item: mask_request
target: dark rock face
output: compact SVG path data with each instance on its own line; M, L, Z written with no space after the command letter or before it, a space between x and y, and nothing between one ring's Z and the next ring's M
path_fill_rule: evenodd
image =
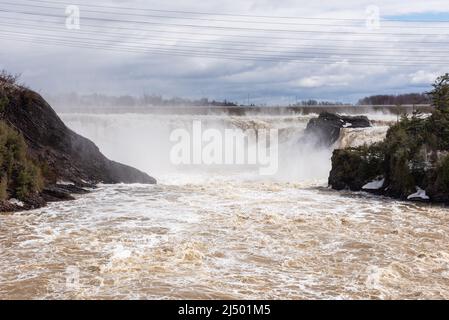
M329 177L328 183L333 189L338 190L349 189L353 191L360 191L364 185L383 175L383 156L377 153L369 153L361 148L353 148L351 149L340 149L334 150L332 157L332 168Z
M305 131L305 139L315 139L316 143L320 146L328 147L333 145L340 137L340 130L343 128L362 128L371 126L370 122L366 116L342 116L330 113L321 113L318 118L311 119L308 124Z
M35 159L46 164L50 173L46 176L53 176L54 184L58 180L70 181L79 186L86 186L102 182L110 184L117 183L140 183L153 184L157 181L148 175L136 169L107 159L93 142L77 134L68 128L44 99L36 92L16 86L10 86L5 89L9 101L0 116L4 120L10 125L23 134L31 153Z
M40 95L26 88L12 84L2 84L1 89L3 101L0 110L0 120L23 135L28 151L28 155L41 170L45 186L42 191L29 194L21 201L0 201L0 212L29 210L44 206L48 202L74 200L72 194L80 194L88 192L84 187L94 188L97 183L136 183L153 184L157 181L145 173L133 168L107 159L93 142L77 134L68 128L64 124L54 111ZM58 185L59 181L70 182Z
M42 192L42 197L43 197L45 201L51 202L64 201L74 200L75 198L70 194L73 193L65 189L59 187L55 185L56 186L49 186L45 188Z
M390 128L384 141L372 145L334 151L332 158L332 168L329 178L329 185L336 190L347 189L356 191L364 189L368 191L404 200L433 202L449 204L449 130L449 111L435 110L430 116L424 117L419 114L415 114L410 117L404 117L397 123Z
M16 203L12 203L8 201L4 201L0 202L0 212L14 212L28 210L36 209L44 206L48 203L47 202L44 197L40 194L35 194L31 195L20 205ZM61 200L55 199L54 201L63 201Z

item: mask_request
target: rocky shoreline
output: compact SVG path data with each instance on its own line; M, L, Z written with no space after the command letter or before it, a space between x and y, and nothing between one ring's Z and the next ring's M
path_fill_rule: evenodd
M34 209L45 206L47 202L73 200L72 194L81 194L89 192L88 188L94 188L97 183L113 184L118 183L132 183L155 184L156 180L145 173L133 168L107 159L93 142L75 133L66 126L46 101L37 93L23 86L15 84L15 80L4 76L0 78L0 171L0 212L18 211Z
M40 193L30 195L22 201L14 198L3 201L0 204L0 212L16 212L37 209L46 206L50 202L70 201L75 200L74 195L80 195L89 193L93 189L95 188L95 184L88 188L84 188L71 184L72 185L64 184L47 185Z

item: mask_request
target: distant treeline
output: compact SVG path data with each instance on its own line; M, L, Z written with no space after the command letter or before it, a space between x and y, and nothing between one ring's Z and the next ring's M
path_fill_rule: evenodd
M337 102L333 101L320 101L312 99L308 100L303 100L296 103L295 106L327 106L346 105L350 105L350 103Z
M169 98L165 98L159 95L143 95L138 97L129 95L113 96L102 94L98 94L80 95L76 93L72 93L53 96L46 96L47 99L51 104L60 108L71 107L132 107L161 106L213 106L224 107L237 106L237 104L226 100L222 101L210 100L207 98L203 98L195 100L177 97Z
M409 93L411 94L391 95L376 95L363 98L358 101L358 105L411 105L426 104L430 104L431 101L428 95L424 93Z
M135 96L127 95L115 96L97 93L86 95L82 95L75 93L52 95L46 95L46 99L50 102L50 104L58 109L63 109L75 107L109 108L132 107L137 108L170 106L171 107L193 106L202 107L230 107L245 106L234 102L225 100L223 101L211 100L208 98L195 99L179 98L181 97L165 98L160 95L149 95ZM427 94L423 93L409 93L411 94L391 95L375 95L366 97L359 100L357 105L409 105L432 104ZM307 100L301 100L289 106L334 106L353 105L350 103L346 103L335 101L322 101L311 99ZM250 106L256 106L252 103Z

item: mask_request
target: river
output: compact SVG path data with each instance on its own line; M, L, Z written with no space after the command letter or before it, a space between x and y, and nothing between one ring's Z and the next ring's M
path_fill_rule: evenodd
M195 116L209 127L265 127L282 130L279 169L277 176L262 177L252 168L175 167L168 162L169 132L177 127L188 127L193 116L122 114L60 114L69 127L93 140L108 157L136 167L156 177L158 185L101 185L89 194L80 196L73 202L51 203L48 207L33 211L0 215L0 299L174 299L388 299L401 298L410 299L449 298L449 211L445 208L426 204L408 203L362 193L332 191L327 186L331 150L317 150L309 146L298 146L297 142L311 116L291 114L274 116L252 115L233 117L223 115ZM366 129L345 129L336 147L356 145L378 141L384 137L389 122L395 121L396 116L371 114L375 127Z

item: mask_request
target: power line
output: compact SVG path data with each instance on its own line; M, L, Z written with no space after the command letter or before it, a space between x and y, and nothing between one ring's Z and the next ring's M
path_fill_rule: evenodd
M108 36L119 36L124 37L128 40L162 41L163 40L191 43L203 44L204 45L210 43L220 45L228 45L230 44L236 47L240 47L253 49L255 47L267 47L267 44L263 44L254 42L240 42L221 40L206 40L202 41L187 39L160 37L148 39L148 35L132 35L107 31L106 33L102 33L101 35ZM444 53L443 57L447 57L447 50L440 51L436 50L419 50L413 51L409 48L379 47L369 47L365 48L359 47L335 46L331 47L321 47L313 45L305 45L292 46L283 46L277 45L274 47L281 49L295 49L312 48L318 50L333 50L337 49L342 50L348 50L365 53L368 52L379 52L380 50L393 49L396 51L404 51L408 53L412 53L415 55L421 53ZM29 28L33 30L39 30L55 32L61 32L69 36L75 34L98 35L98 32L91 32L83 30L77 30L74 32L70 32L70 30L63 29L59 27L55 28L13 23L0 23L0 25L7 27L12 27L16 26ZM271 50L255 50L258 51L269 51L274 52Z
M83 26L98 28L112 29L131 31L139 31L157 33L182 34L192 36L205 36L228 37L242 38L243 39L247 38L260 39L265 41L269 39L276 40L283 40L294 41L298 40L305 41L323 41L323 40L331 42L353 42L353 39L316 38L280 37L278 36L262 35L224 34L197 32L189 32L177 30L159 30L151 29L151 30L134 27L112 26L106 26L87 24L83 22ZM445 44L440 41L427 41L397 40L381 40L363 39L363 43L379 43L386 44L384 43L399 44L431 44L440 45ZM39 23L46 22L46 23L51 21L46 21L20 18L21 20ZM2 17L2 19L12 19L16 22L17 18L7 17ZM64 17L58 16L56 18L62 18Z
M97 49L109 51L113 50L115 51L133 53L151 53L163 55L169 55L187 57L191 58L198 57L225 59L235 61L234 60L260 62L271 62L278 63L282 62L301 63L311 63L308 61L303 61L283 59L266 59L235 56L228 56L213 54L206 54L202 52L197 52L195 53L182 51L153 49L144 51L140 50L135 50L124 48L118 48L115 46L100 46L88 43L75 43L64 40L44 41L49 39L25 38L19 38L9 36L11 40L15 41L32 42L30 43L42 44L57 45L61 44L73 47L91 49ZM385 66L398 67L398 65L393 65L374 63L350 63L354 65L373 66ZM313 61L314 64L321 64L340 63L349 64L344 61L328 61L330 62L323 61ZM409 64L403 66L413 66L415 65ZM7 34L5 38L9 38Z
M166 23L136 20L125 20L95 17L83 17L83 20L108 22L127 23L150 25L157 25L175 27L204 28L222 30L244 31L257 32L274 32L297 33L307 33L342 34L346 34L356 36L383 36L387 35L406 36L420 36L424 37L435 36L449 36L449 34L427 34L405 33L374 33L339 31L330 31L308 30L298 30L276 29L241 27L237 27L202 25L188 24ZM59 15L42 13L38 13L23 11L16 11L0 9L0 12L24 14L25 15L40 16L62 18L63 16Z
M191 20L214 22L238 23L253 24L289 25L296 26L311 26L334 27L360 27L359 23L355 25L353 24L349 25L345 24L336 24L333 22L325 24L321 23L306 23L290 22L268 21L235 20L206 18L196 17L174 16L132 13L125 12L126 8L122 8L120 12L112 12L104 11L104 9L112 9L106 6L88 5L82 5L87 7L102 8L102 11L97 10L83 9L83 12L102 14L110 14L124 16L156 18L172 19ZM60 10L62 8L56 7L52 7L40 5L26 4L7 2L2 2L2 4L13 6L26 6L26 7L56 10ZM449 26L420 26L417 28L426 29L449 29ZM382 28L397 28L399 29L408 28L411 26L389 26L383 25ZM56 3L51 1L35 1L33 2L48 3ZM148 11L151 9L144 9L144 11Z
M137 17L161 18L170 19L195 20L201 21L216 22L224 22L256 24L263 24L286 25L313 26L335 26L335 24L309 24L290 22L284 22L262 21L238 20L219 19L205 18L192 17L176 16L156 15L148 14L140 14L124 12L122 11L127 9L125 8L119 12L111 12L95 10L83 9L83 12L91 13L110 14L122 15ZM7 2L2 2L2 4L10 5L15 6L23 6L35 8L52 9L57 10L62 9L58 7L53 7L38 5L22 4ZM355 25L338 25L336 26L348 27L352 27ZM82 5L88 7L98 7L100 6L86 5ZM102 9L105 9L103 6Z
M251 55L255 57L259 57L278 58L289 58L293 59L298 58L308 58L321 59L323 58L316 55L325 54L327 53L315 52L311 52L307 53L301 52L292 52L292 55L285 55L285 53L276 52L276 53L269 55L262 53L252 53ZM196 49L204 51L208 51L213 52L209 49L214 49L213 53L228 54L233 54L236 50L221 48L217 49L208 47L190 46L169 45L151 44L151 47L159 47L172 49L174 46L176 49L181 48L184 50ZM90 41L100 41L117 44L117 39L90 38L86 38L72 37L73 40ZM126 45L131 45L135 48L149 48L148 46L141 46L141 43L126 41ZM15 34L31 36L36 36L36 34L32 33L9 31L0 31L0 32L5 33L11 32ZM421 59L418 61L414 61L407 59L408 62L426 62L430 63L435 62L441 62L441 59L436 60L426 59L425 60ZM359 59L367 59L372 58L365 55L359 55ZM246 55L247 53L241 50L237 50L237 54ZM377 59L375 60L377 63L382 56L376 55ZM341 58L347 58L340 54L333 54L336 55L341 56ZM387 60L390 62L394 62L394 60ZM398 63L404 62L402 60L397 62ZM53 40L56 37L52 37ZM312 57L308 56L312 54ZM42 36L38 34L37 36ZM45 36L49 35L42 35Z
M366 57L375 55L377 57L397 57L406 58L407 56L403 54L395 54L379 53L378 50L384 50L384 48L369 52L364 51L352 52L343 52L339 51L335 52L323 52L322 49L313 46L309 46L311 52L304 52L298 50L304 50L304 48L294 47L295 51L283 51L265 50L246 46L242 48L215 46L199 41L182 40L169 38L171 40L177 40L180 42L194 43L198 44L207 45L207 47L203 47L196 45L192 46L183 44L182 47L201 49L218 49L228 51L238 51L236 52L248 51L277 54L295 54L299 53L303 54L322 55L333 55L356 56ZM60 28L56 29L19 24L21 26L32 28L33 31L38 30L60 33L64 33L64 36L68 36L73 37L73 34L68 35L66 30ZM432 51L421 52L417 51L409 52L409 53L413 55L413 58L418 58L420 57L427 58L427 56L421 56L418 54L432 53L432 58L448 58L446 51L440 52L444 55L438 55ZM153 42L162 41L165 39L148 39L143 35L139 37L135 36L127 37L123 40L129 43L131 40L135 41L130 44L135 44L137 40L143 40L146 42ZM114 39L92 38L86 40L112 40L116 41L118 36L122 37L127 35L108 32L99 35L104 36L111 36L115 37ZM78 30L75 35L94 35L99 36L98 32L90 32L82 30ZM0 22L0 24L8 28L12 28L15 24L5 24ZM23 34L23 30L17 31L3 30L15 33ZM169 46L169 43L164 45ZM334 50L340 48L333 48ZM178 43L176 46L180 46Z
M234 60L240 60L270 62L294 62L305 63L305 62L317 64L344 63L349 64L371 66L383 66L402 67L413 66L425 64L428 65L447 65L447 63L440 61L436 62L432 61L432 62L421 60L419 62L411 62L410 60L404 63L401 61L397 62L391 61L380 62L379 60L373 61L349 61L346 59L341 59L337 60L331 59L304 57L301 60L297 58L261 56L247 55L239 55L220 52L208 52L183 49L162 49L151 47L137 47L133 46L125 48L119 48L115 45L110 43L98 44L92 42L71 40L47 37L31 37L6 34L2 37L12 37L13 40L38 40L38 43L45 43L41 41L50 41L50 44L81 45L81 47L123 51L137 53L159 53L179 55L191 57L199 57L224 58ZM17 37L21 37L21 39L17 39ZM307 61L303 59L308 59Z
M259 15L241 14L221 13L205 12L191 11L169 10L156 9L142 8L131 7L109 6L102 5L82 4L85 6L96 8L103 8L125 10L143 11L156 12L171 13L182 14L201 15L218 16L237 17L254 18L277 19L306 20L314 20L337 21L356 21L363 22L367 19L353 18L342 18L320 17L289 16L275 16ZM417 23L449 23L449 20L431 20L433 21L425 20L397 19L382 19L383 22ZM61 5L73 5L73 3L45 0L25 0L28 1L43 3L51 3Z
M244 49L228 48L220 48L192 46L185 45L181 46L177 45L177 49L189 50L189 48L198 49L204 49L209 51L209 53L225 55L224 54L234 53L232 51L238 50L239 57L255 59L263 58L274 59L273 55L268 55L252 53L252 56L244 55L248 52L242 52ZM275 57L277 58L288 59L296 58L311 58L315 61L323 58L315 56L317 55L333 55L342 56L340 52L336 53L322 52L299 52L300 56L285 56L288 52L278 52L267 50L258 50L253 48L248 51L256 51L264 53L268 53L281 54ZM49 14L43 14L27 12L19 12L4 10L0 10L0 11L8 13L16 13L37 16L45 16L55 18L62 18L62 16ZM146 23L146 21L137 21L121 20L97 18L86 18L96 21L122 22L141 23ZM279 32L285 31L287 32L300 31L298 30L263 29L253 28L244 28L244 30L248 30L267 31L267 30ZM153 47L135 47L132 49L154 49L155 46L162 46L163 50L167 48L167 45L152 44ZM441 63L441 59L437 61L427 59L425 60L421 59L415 63ZM78 40L110 41L107 39L97 39L73 38ZM362 57L358 59L367 59L369 54L359 54ZM376 56L386 58L387 56L396 57L395 55L390 55L384 54ZM399 66L405 65L402 60L395 63ZM358 53L346 53L346 55L356 56ZM175 24L169 24L159 23L159 25L167 26L166 25L172 26ZM209 27L211 26L203 26L195 25L195 27L202 28ZM409 59L406 62L410 64L416 62ZM300 32L323 32L321 31L302 31ZM19 33L17 34L34 35L27 33ZM314 55L312 57L308 56L304 56L304 54ZM416 54L414 51L414 57L419 58ZM298 52L291 52L291 54L298 54ZM336 62L341 61L341 59L337 61L334 60L330 62ZM197 52L187 51L190 53L199 53ZM395 61L389 60L388 62L392 63ZM191 25L179 25L182 26L193 26ZM55 40L54 38L46 39L49 40ZM226 30L227 27L220 27ZM371 61L364 61L365 64ZM413 34L416 35L425 35L423 34ZM96 28L101 26L92 26ZM211 49L215 49L211 53ZM440 57L444 58L447 56L442 56ZM378 58L375 62L379 62ZM243 29L241 28L233 28L236 29ZM399 35L406 35L404 34L396 34ZM129 43L132 45L136 43ZM218 27L217 25L212 27ZM135 28L131 29L135 31ZM120 36L124 36L121 33ZM381 35L380 33L375 35ZM220 36L226 36L225 34ZM437 57L434 54L433 57Z

